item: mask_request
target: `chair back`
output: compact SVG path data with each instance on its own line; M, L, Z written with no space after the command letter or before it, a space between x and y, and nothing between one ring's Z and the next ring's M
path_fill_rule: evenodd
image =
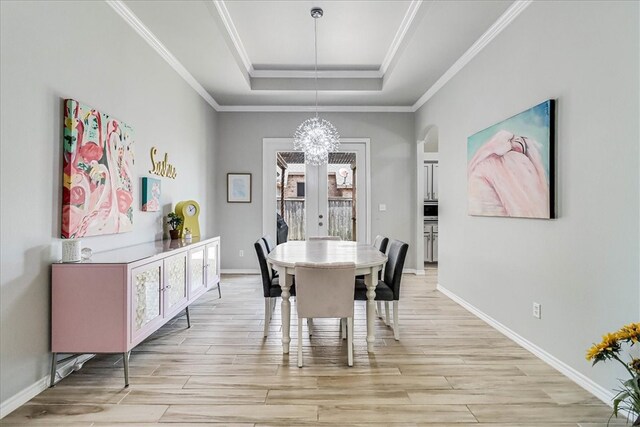
M323 240L327 241L340 241L342 240L341 237L337 236L312 236L307 238L307 240L312 241L319 241Z
M401 279L405 260L408 249L408 244L398 240L390 239L387 249L387 255L388 259L384 271L384 282L393 290L394 300L399 300Z
M388 245L389 239L386 237L379 235L377 235L374 241L373 246L377 248L380 252L385 253Z
M267 254L274 250L276 246L276 245L273 239L270 235L265 235L261 238L264 240L266 246L267 252Z
M297 263L295 268L296 286L296 300L298 317L305 318L342 318L353 317L354 309L355 274L355 263L333 263L329 264Z
M270 290L272 282L272 270L268 267L266 257L268 253L265 242L263 238L259 238L254 244L260 267L263 286L264 296L266 298L270 297Z

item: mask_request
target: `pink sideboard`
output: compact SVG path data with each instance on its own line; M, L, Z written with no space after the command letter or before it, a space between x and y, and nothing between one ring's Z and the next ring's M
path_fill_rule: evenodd
M128 386L128 358L130 350L185 309L189 327L190 325L188 306L208 290L216 287L220 297L220 237L194 239L188 243L176 240L152 242L94 254L90 260L77 263L55 263L52 267L52 352L51 385L54 386L57 353L123 353L125 365L125 385Z

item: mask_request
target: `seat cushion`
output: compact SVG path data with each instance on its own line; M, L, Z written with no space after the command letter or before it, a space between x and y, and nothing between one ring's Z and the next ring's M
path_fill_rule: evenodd
M379 280L376 289L376 295L375 300L384 301L393 301L393 293L392 289L388 286L381 280ZM367 300L366 292L367 292L366 286L364 280L357 279L355 289L355 300Z

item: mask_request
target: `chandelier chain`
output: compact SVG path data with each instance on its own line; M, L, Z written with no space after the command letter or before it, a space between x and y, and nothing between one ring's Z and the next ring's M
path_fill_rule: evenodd
M327 120L319 118L318 109L318 51L317 28L317 19L322 17L323 11L319 8L312 8L311 15L314 19L314 73L315 95L315 117L310 118L302 122L295 131L293 145L295 150L304 151L305 163L311 165L323 165L328 163L328 156L330 152L336 152L340 144L340 136L336 128Z
M318 64L317 55L317 50L318 52L317 43L317 23L318 19L314 17L314 45L315 59L314 63L315 65L314 69L315 75L315 103L316 117L318 117L318 77L317 62Z

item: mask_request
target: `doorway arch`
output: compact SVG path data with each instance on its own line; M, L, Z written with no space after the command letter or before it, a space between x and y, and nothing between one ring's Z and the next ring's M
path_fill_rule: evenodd
M424 256L423 233L424 221L423 216L424 194L424 160L426 152L433 153L438 153L439 137L439 131L436 125L431 124L425 127L418 135L416 147L416 213L415 234L417 243L415 254L416 275L424 275Z

